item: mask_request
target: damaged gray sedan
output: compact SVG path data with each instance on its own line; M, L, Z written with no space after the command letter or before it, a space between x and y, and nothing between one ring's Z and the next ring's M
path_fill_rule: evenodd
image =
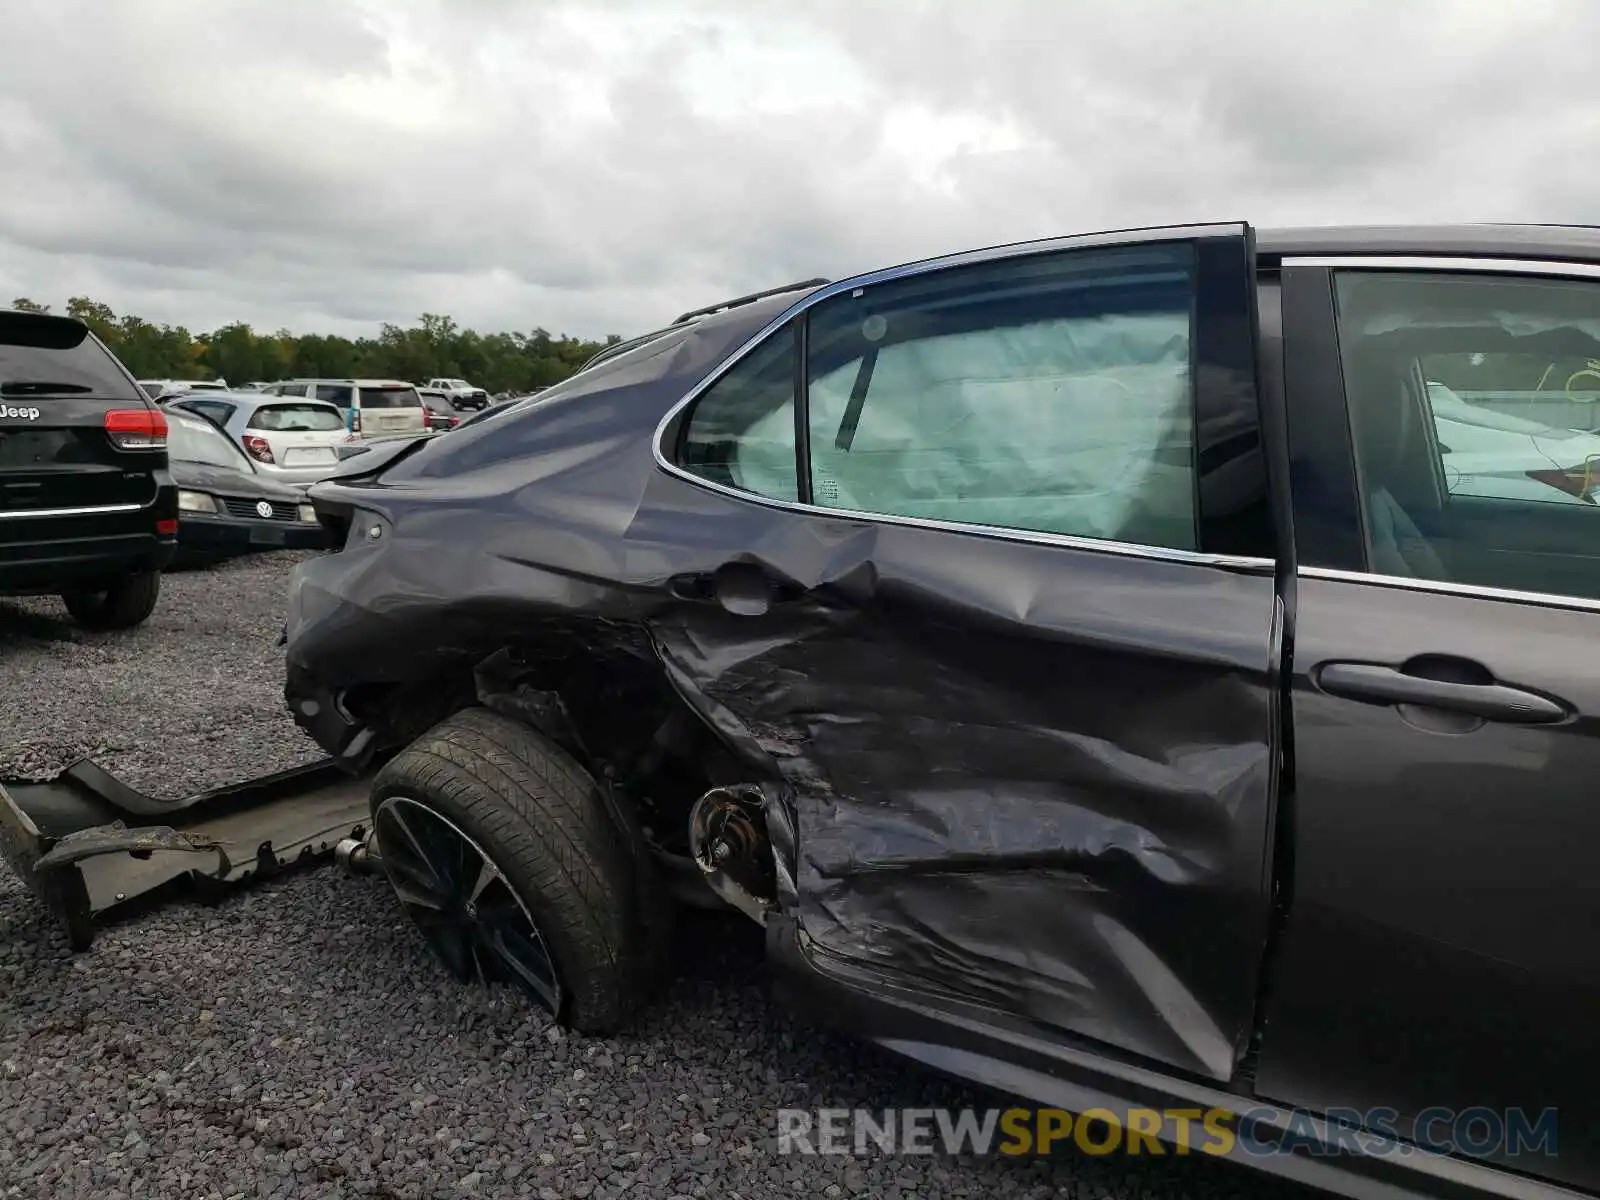
M342 549L296 568L286 634L288 704L302 726L351 773L376 768L369 834L342 847L347 862L378 869L459 978L509 980L578 1029L614 1030L646 1001L676 903L723 905L761 924L789 995L867 1038L940 1069L1077 1112L1155 1110L1167 1147L1187 1145L1182 1113L1221 1109L1236 1123L1231 1158L1353 1194L1557 1196L1600 1186L1600 1110L1587 1083L1600 1065L1600 898L1592 864L1600 816L1586 789L1600 762L1600 678L1585 655L1600 624L1600 527L1583 462L1526 472L1551 498L1453 487L1428 385L1493 409L1524 362L1566 380L1600 354L1600 237L1588 230L1523 227L1292 231L1209 225L1016 244L727 302L607 351L568 381L433 439L374 447L312 495ZM1504 1133L1551 1110L1561 1126L1535 1154ZM1542 401L1555 422L1590 410L1558 387Z

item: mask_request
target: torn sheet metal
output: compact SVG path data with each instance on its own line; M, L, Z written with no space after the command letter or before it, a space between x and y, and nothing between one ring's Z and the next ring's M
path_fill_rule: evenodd
M74 832L60 839L34 863L34 872L42 873L83 862L87 859L115 853L126 853L136 856L147 856L157 851L176 853L200 853L214 858L216 865L210 874L225 878L231 867L225 845L201 834L181 832L169 827L149 827L130 829L121 820L110 824Z
M491 657L512 655L541 693L559 693L598 770L618 760L602 738L645 740L675 706L686 705L714 731L748 782L765 785L778 906L798 916L820 969L906 985L1063 1039L1092 1037L1175 1069L1228 1079L1245 1047L1267 927L1277 616L1272 570L1223 560L1178 562L786 509L703 487L660 470L652 454L655 426L710 368L782 312L790 297L724 313L553 388L541 402L424 444L378 473L315 486L318 507L350 524L345 550L297 566L291 586L285 699L329 753L408 739L391 696L449 692Z

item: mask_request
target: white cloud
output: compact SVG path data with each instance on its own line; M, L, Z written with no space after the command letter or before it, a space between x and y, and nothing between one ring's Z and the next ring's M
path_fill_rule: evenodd
M1582 1L1310 4L1309 0L1238 0L1226 6L1135 0L1049 5L1036 0L816 0L802 7L732 2L484 0L56 0L11 11L0 61L0 302L18 294L57 303L82 292L148 318L207 328L229 321L354 334L437 310L475 327L630 333L719 297L817 274L835 275L969 246L1097 228L1217 219L1278 223L1485 219L1600 220L1600 185L1585 168L1600 116L1582 48L1600 34L1600 8Z

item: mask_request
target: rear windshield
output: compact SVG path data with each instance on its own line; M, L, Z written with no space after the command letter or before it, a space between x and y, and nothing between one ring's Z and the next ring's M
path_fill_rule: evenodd
M48 398L53 395L97 395L120 399L142 397L138 388L120 369L116 360L92 337L81 323L64 318L30 313L0 312L0 395Z
M318 432L342 430L344 426L344 415L332 405L312 403L268 404L259 408L247 423L250 428L287 432Z
M422 402L414 387L367 387L363 386L360 392L360 404L362 408L413 408L422 407Z
M455 411L453 407L443 396L436 393L419 393L424 404L432 411L436 413L453 414Z
M351 405L353 389L351 385L345 384L317 384L315 388L315 398L343 407L347 407ZM305 394L302 390L299 394Z
M172 415L168 419L168 445L170 458L176 461L190 462L244 472L253 472L254 468L249 461L230 439L206 421Z

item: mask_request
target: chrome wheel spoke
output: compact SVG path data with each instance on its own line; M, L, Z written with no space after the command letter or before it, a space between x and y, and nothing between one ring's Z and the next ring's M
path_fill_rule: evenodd
M483 942L487 949L506 970L513 981L551 1012L559 1012L561 994L552 960L542 940L530 925L529 937L511 928L504 922L496 922L482 927Z
M463 878L472 878L470 890L466 897L466 902L479 906L483 895L490 886L503 879L497 867L486 857L481 857L475 875L464 875Z
M412 822L397 806L387 810L392 827L398 831L404 849L389 850L389 853L409 853L413 866L423 868L430 877L435 891L441 894L448 894L452 880L448 871L440 869L440 865L425 847L424 836L413 828ZM383 840L381 831L379 837L381 846Z
M560 1013L563 993L552 955L523 901L501 870L474 840L444 816L408 797L391 797L381 803L374 821L385 871L403 907L454 977L463 982L508 981L552 1013Z
M476 965L470 938L456 925L444 923L430 923L424 926L425 935L443 960L450 973L460 982L472 982L476 977Z
M446 902L434 895L428 890L415 884L407 879L391 876L391 883L402 905L411 908L422 909L432 913L442 913Z
M403 904L441 912L448 905L449 897L440 893L435 880L424 870L409 862L396 858L386 858L384 862L392 885Z

